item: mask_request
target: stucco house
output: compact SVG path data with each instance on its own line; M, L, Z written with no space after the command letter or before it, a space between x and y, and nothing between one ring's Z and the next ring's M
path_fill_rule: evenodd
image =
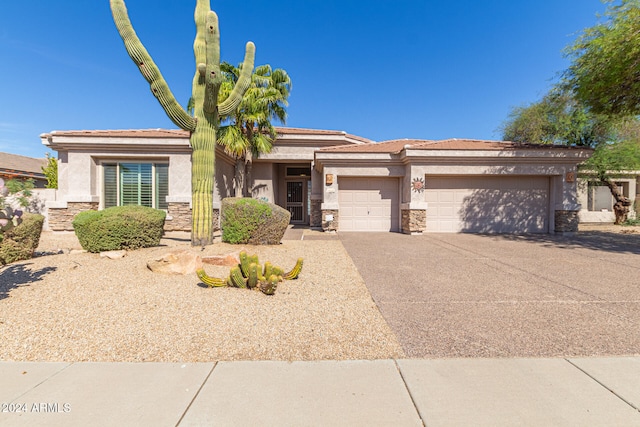
M590 150L576 148L527 145L508 142L452 139L437 141L413 140L396 140L376 143L370 140L340 131L287 128L277 128L278 136L272 152L254 159L251 185L253 197L273 202L291 211L291 223L307 225L329 231L394 231L412 234L427 232L548 233L577 231L579 206L577 189L577 165L590 156ZM166 230L189 230L191 219L190 204L191 196L189 135L183 130L153 130L57 131L41 135L42 143L59 153L59 188L54 200L48 202L49 227L54 230L71 230L72 217L80 211L124 204L141 204L167 210ZM217 149L214 209L218 213L221 199L233 195L234 159Z

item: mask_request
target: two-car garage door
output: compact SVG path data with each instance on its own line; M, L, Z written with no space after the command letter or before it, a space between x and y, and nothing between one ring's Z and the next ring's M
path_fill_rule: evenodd
M399 180L395 178L387 178L369 177L365 178L345 177L339 177L339 231L399 231Z
M549 228L549 178L538 176L487 176L449 177L427 176L425 182L425 200L428 204L426 232L469 232L492 233L547 233Z
M425 182L424 199L427 203L427 215L426 232L525 233L547 233L549 229L550 193L548 177L540 176L427 176ZM398 178L368 178L339 177L339 231L399 231L399 203L400 187Z

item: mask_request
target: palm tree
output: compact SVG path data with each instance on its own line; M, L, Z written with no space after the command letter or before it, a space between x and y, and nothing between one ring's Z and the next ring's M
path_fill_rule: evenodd
M218 143L222 145L228 154L236 158L235 175L236 196L250 197L251 168L253 159L271 151L273 142L277 135L271 121L275 121L285 124L287 116L288 99L292 86L292 81L284 69L272 69L270 65L263 65L255 68L250 86L245 93L239 106L233 111L220 119L226 124L220 127ZM221 70L225 77L218 98L222 101L229 95L240 76L242 64L237 67L227 63L221 63Z

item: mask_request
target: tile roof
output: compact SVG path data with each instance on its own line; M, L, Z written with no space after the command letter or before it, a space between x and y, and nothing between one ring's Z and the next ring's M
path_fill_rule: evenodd
M76 137L89 136L99 137L142 138L184 137L189 137L189 132L184 130L176 129L126 129L124 130L79 130L53 131L49 133L42 134L40 138L46 138L52 136ZM278 134L287 135L329 135L342 136L366 143L373 143L368 139L354 135L349 134L343 131L284 127L275 127Z
M405 148L417 150L495 150L530 149L541 148L546 149L563 148L565 149L569 147L561 146L518 143L507 141L499 141L464 139L427 140L405 139L396 139L373 144L350 146L330 147L319 150L323 152L368 153L381 153L398 154Z
M393 140L378 143L355 145L331 147L324 148L319 150L321 152L330 152L353 153L398 153L408 144L409 140Z
M559 146L535 144L518 143L509 141L477 140L473 139L454 139L448 139L436 141L426 141L414 140L409 143L411 149L438 150L497 150L542 148L546 149L557 148L568 148L565 146Z
M46 166L48 160L44 159L35 158L19 155L7 153L0 153L0 170L5 171L13 171L26 172L32 174L44 175L43 174L41 167Z
M175 137L189 137L189 132L187 131L175 129L130 129L128 130L82 130L54 131L41 135L41 138L46 138L50 136L75 136L80 137L84 136L107 137L152 138Z

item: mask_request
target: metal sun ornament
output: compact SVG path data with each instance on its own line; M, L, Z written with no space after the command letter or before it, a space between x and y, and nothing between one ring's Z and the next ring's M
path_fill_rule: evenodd
M414 178L412 182L412 190L419 193L423 192L424 190L425 183L423 178L417 177L419 178Z

